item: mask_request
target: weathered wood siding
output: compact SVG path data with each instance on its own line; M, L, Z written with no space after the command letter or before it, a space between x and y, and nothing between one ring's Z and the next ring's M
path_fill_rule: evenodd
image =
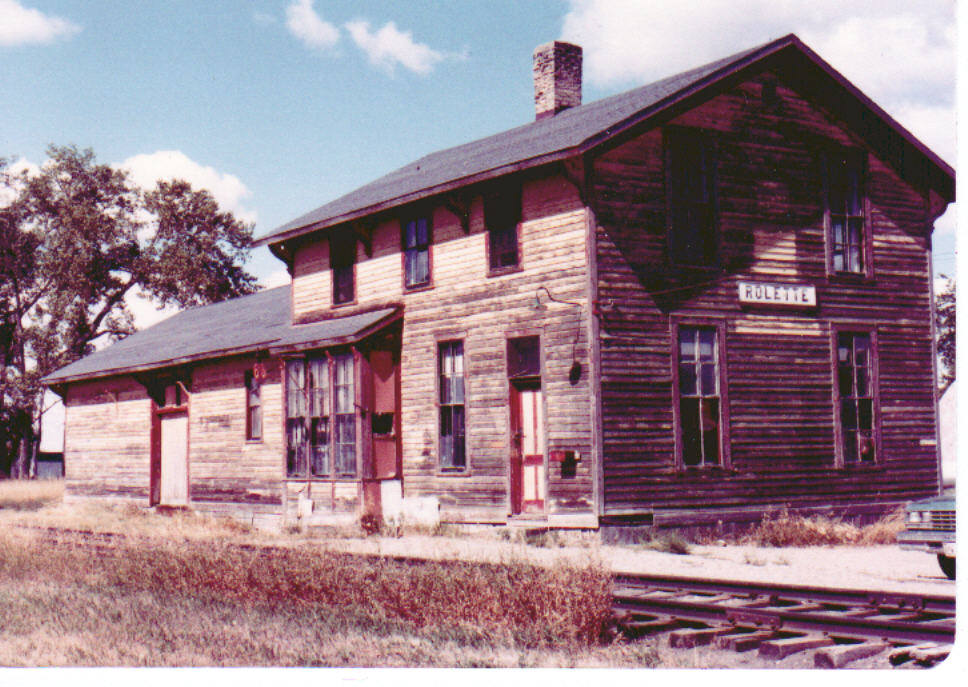
M576 450L581 457L574 476L563 476L560 464L548 463L548 511L550 515L592 514L591 411L588 372L587 331L586 213L574 187L559 175L526 181L523 188L523 209L519 235L520 271L489 277L481 196L472 200L469 233L465 233L457 217L441 205L433 208L432 288L404 292L399 220L381 222L373 231L371 257L359 244L356 271L357 308L384 302L404 303L402 355L402 440L404 496L438 495L445 519L471 521L505 521L509 508L509 388L505 352L507 336L540 335L543 359L542 384L545 405L548 449ZM468 471L444 475L438 469L437 342L463 338L466 370L466 420ZM295 251L293 288L296 318L322 317L343 312L343 308L331 309L331 284L323 239ZM533 307L538 286L544 286L557 298L582 304L575 307L542 300L548 308L537 312ZM574 385L567 379L574 357L583 367L582 378Z
M246 513L281 514L285 460L285 450L281 410L282 404L280 364L276 359L263 361L268 376L261 386L263 417L262 440L246 440L246 391L243 375L253 368L254 360L247 358L230 358L225 360L199 364L192 372L192 392L189 405L189 493L191 508L216 514L242 515Z
M147 505L149 484L150 452L151 402L144 389L131 378L116 377L69 385L65 399L65 498L96 497L115 500L136 499Z
M715 143L718 158L717 185L723 271L691 278L695 288L667 291L691 283L667 274L665 176L662 131L653 129L605 153L594 162L594 209L596 218L598 287L601 306L604 481L604 514L667 509L711 510L762 504L849 505L902 500L930 493L937 483L930 313L930 234L925 199L871 154L867 186L873 241L873 279L869 281L826 277L820 142L864 146L842 127L780 83L778 107L762 107L761 76L679 116L670 124L704 129ZM724 322L732 469L676 470L675 457L672 321L702 317ZM836 415L832 371L832 328L838 326L876 331L881 415L881 453L875 466L834 467ZM814 312L739 307L736 280L737 279L815 284L819 306Z

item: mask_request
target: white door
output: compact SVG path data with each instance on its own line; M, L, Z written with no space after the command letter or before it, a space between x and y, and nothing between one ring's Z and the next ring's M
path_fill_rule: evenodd
M161 417L161 488L160 503L164 505L181 506L186 506L188 501L187 446L187 414L165 416Z

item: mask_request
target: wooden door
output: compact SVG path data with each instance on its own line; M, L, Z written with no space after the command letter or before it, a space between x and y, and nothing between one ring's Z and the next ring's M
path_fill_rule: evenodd
M160 451L161 483L160 504L172 506L184 506L188 505L187 424L187 414L180 413L161 416L161 444Z
M545 505L545 490L544 421L542 395L540 383L511 385L511 500L512 514L543 513Z

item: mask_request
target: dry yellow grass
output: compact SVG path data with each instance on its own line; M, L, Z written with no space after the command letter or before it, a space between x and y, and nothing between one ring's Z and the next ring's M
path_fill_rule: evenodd
M898 510L869 525L859 526L838 518L819 516L807 517L792 515L786 511L782 511L775 515L768 515L758 524L752 527L741 539L742 543L777 547L792 546L796 547L813 546L854 545L868 546L895 543L897 535L904 527L904 510Z
M514 560L501 565L458 562L409 563L331 552L307 543L285 548L242 547L215 539L179 541L146 536L124 538L106 552L50 543L33 531L12 527L0 533L0 617L18 620L0 624L0 663L112 665L424 665L507 665L509 661L568 661L595 651L602 641L610 614L610 577L600 566L540 568ZM348 650L360 642L366 646L361 654ZM450 647L439 657L434 647Z
M62 480L16 480L2 479L0 483L0 510L33 510L54 505L60 503L63 497L64 487Z

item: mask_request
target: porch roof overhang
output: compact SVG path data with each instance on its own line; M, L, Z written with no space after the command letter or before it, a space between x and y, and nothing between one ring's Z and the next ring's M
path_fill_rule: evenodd
M263 352L273 355L296 351L356 343L402 316L402 307L395 306L359 311L306 324L292 324L290 318L290 285L247 296L183 311L153 326L135 333L110 346L78 360L43 378L42 382L58 393L65 384L104 377L145 372L230 356Z

